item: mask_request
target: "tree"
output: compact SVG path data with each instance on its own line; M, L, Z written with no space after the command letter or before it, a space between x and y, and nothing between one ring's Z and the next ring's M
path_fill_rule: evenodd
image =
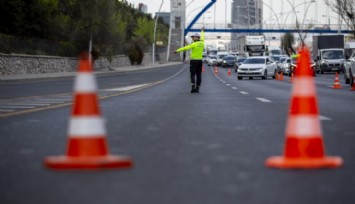
M293 34L291 33L286 33L282 36L281 41L281 46L282 50L286 51L286 52L289 56L293 53L296 53L293 47L294 42L295 44L295 39Z
M334 12L336 12L353 32L352 33L355 39L355 0L325 0L326 4L331 7Z

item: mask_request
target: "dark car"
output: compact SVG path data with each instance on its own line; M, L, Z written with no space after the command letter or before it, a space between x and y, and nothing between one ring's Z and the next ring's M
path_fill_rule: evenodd
M236 61L237 60L235 56L228 55L230 56L225 56L222 61L222 67L230 67L234 66L234 65Z
M234 69L236 73L238 69L238 67L248 58L245 57L241 57L243 58L238 58L235 63L234 65Z

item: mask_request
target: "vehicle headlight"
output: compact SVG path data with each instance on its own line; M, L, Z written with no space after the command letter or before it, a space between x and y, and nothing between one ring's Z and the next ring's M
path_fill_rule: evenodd
M226 63L225 59L223 62L224 63Z
M322 59L321 64L326 64L327 66L328 62L324 60L323 60Z

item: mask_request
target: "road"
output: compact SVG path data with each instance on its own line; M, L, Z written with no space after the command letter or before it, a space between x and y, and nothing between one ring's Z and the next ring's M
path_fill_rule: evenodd
M287 76L284 81L254 79L237 80L234 71L232 76L227 76L227 69L220 68L217 77L209 66L203 74L203 83L199 94L191 94L186 63L182 65L123 74L98 76L100 103L103 116L106 120L107 138L111 154L131 156L135 167L128 169L86 172L82 171L54 171L43 168L43 160L47 155L64 155L66 147L72 85L72 78L6 83L0 85L1 105L0 132L1 138L0 149L0 203L56 203L155 204L212 204L221 203L226 204L239 203L276 204L355 203L355 186L352 181L355 177L355 143L354 108L355 94L346 86L337 90L330 88L334 81L334 74L319 75L315 78L316 82L324 141L327 155L341 156L344 160L344 166L334 169L304 170L283 170L266 168L264 162L270 156L283 154L286 123L292 86Z

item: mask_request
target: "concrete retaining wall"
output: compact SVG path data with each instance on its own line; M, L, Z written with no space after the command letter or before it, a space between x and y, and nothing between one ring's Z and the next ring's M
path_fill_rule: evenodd
M30 74L48 73L67 72L72 72L76 70L77 66L77 58L56 57L50 56L37 56L27 55L1 54L0 52L0 75ZM110 63L107 58L103 57L95 61L94 69L98 71L101 70L106 70L110 68L125 67L131 66L130 62L127 56L123 55L113 56ZM148 65L152 64L152 55L149 53L144 55L143 65ZM166 55L165 53L160 53L156 58L157 64L160 59L165 59Z

